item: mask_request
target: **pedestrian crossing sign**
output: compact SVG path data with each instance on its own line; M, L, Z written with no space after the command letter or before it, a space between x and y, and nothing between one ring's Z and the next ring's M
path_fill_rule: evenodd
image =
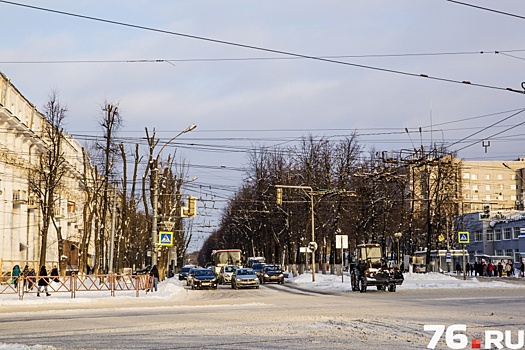
M458 232L458 243L463 244L471 243L470 242L469 232Z
M164 231L160 231L162 232L159 232L159 237L158 241L160 246L173 246L173 232Z

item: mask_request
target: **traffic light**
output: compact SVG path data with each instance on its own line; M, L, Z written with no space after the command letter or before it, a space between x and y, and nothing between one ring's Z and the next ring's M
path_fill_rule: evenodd
M490 205L484 205L483 209L483 213L480 213L479 215L479 219L481 220L485 219L489 219L490 217Z
M282 188L277 188L277 194L276 201L277 205L282 205Z
M188 196L188 216L191 217L196 215L197 197L192 196Z

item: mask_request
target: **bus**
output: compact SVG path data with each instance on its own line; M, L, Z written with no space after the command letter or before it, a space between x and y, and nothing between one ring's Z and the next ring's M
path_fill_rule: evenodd
M213 250L211 254L211 261L215 274L218 275L220 271L222 266L229 265L238 266L242 266L241 259L241 249L222 249L220 250Z

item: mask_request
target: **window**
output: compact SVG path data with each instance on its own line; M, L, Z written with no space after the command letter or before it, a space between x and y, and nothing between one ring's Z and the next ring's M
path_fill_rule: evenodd
M463 179L469 179L470 178L470 174L468 172L464 172L466 173L463 173Z
M511 190L516 190L517 188L516 184L511 184L510 187Z
M496 251L495 249L495 255L500 256L504 255L504 251L502 250L497 249Z
M520 234L520 227L513 227L513 239L518 239L518 238Z
M485 176L485 180L490 180L490 174L486 174Z
M504 199L503 195L501 194L499 194L497 198L498 200L503 201Z
M472 190L477 191L478 189L478 185L472 185Z
M505 251L505 255L508 256L513 257L513 250L511 249L506 249Z
M501 174L497 174L497 180L503 180L503 175Z
M475 241L479 241L478 242L483 240L482 233L482 231L480 230L476 231L475 230L474 237Z
M485 198L485 200L490 201L491 200L491 196L490 195L486 195Z
M472 197L473 200L479 200L479 198L477 194L474 194Z
M519 249L515 249L514 252L514 262L520 262L520 254Z
M498 186L499 190L504 190L504 185L503 184L499 184Z
M476 174L472 174L471 177L472 180L477 180L477 175Z
M510 240L511 238L511 229L509 226L508 228L504 228L503 233L503 239L506 240Z
M491 230L487 230L486 237L487 237L487 241L493 241L493 231Z
M516 201L517 198L516 195L511 195L510 198L512 201Z
M490 191L491 189L491 185L485 185L485 189L486 191Z
M464 189L468 190L470 187L471 186L467 183L464 183L463 186Z
M511 180L516 180L516 174L511 174Z
M502 238L502 233L501 229L495 229L494 232L494 240L496 241L500 241Z

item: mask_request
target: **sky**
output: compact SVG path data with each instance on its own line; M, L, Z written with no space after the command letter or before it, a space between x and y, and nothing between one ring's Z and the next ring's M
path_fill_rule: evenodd
M250 150L257 146L289 146L306 134L336 140L357 131L359 142L368 149L392 151L443 143L465 160L513 160L523 156L522 143L525 97L522 86L525 49L521 34L525 28L525 2L477 0L474 5L501 12L490 11L447 0L351 1L197 1L148 1L54 0L0 1L0 14L3 18L0 70L41 111L51 92L56 91L63 105L67 106L66 130L82 141L100 134L97 121L105 100L118 105L125 123L119 134L130 148L154 128L160 140L167 141L191 124L197 124L196 129L179 137L163 150L185 160L188 178L198 178L187 186L188 193L199 197L199 217L194 219L194 234L204 235L219 224L220 209L244 179ZM193 243L198 248L201 238Z
M445 274L435 273L418 274L414 273L405 273L403 285L397 286L397 293L401 293L430 288L435 289L460 289L464 290L490 288L525 288L523 284L515 284L502 281L481 281L474 277L464 280ZM70 305L87 304L104 306L110 301L114 304L122 300L136 299L135 292L116 292L114 297L99 291L93 292L79 292L75 299L71 299L69 293L54 293L49 297L38 298L33 294L27 295L21 302L16 295L0 294L0 306L21 304L28 305L46 305L52 303L59 305ZM317 274L313 283L310 274L306 273L286 280L286 284L291 284L302 289L320 292L337 291L352 292L348 274L344 276L344 282L341 281L341 276L326 274ZM184 290L183 284L175 278L171 278L159 283L157 292L151 293L146 296L142 295L141 298L169 300ZM54 348L37 345L29 347L19 343L0 343L0 349L20 350L24 349L38 350Z

